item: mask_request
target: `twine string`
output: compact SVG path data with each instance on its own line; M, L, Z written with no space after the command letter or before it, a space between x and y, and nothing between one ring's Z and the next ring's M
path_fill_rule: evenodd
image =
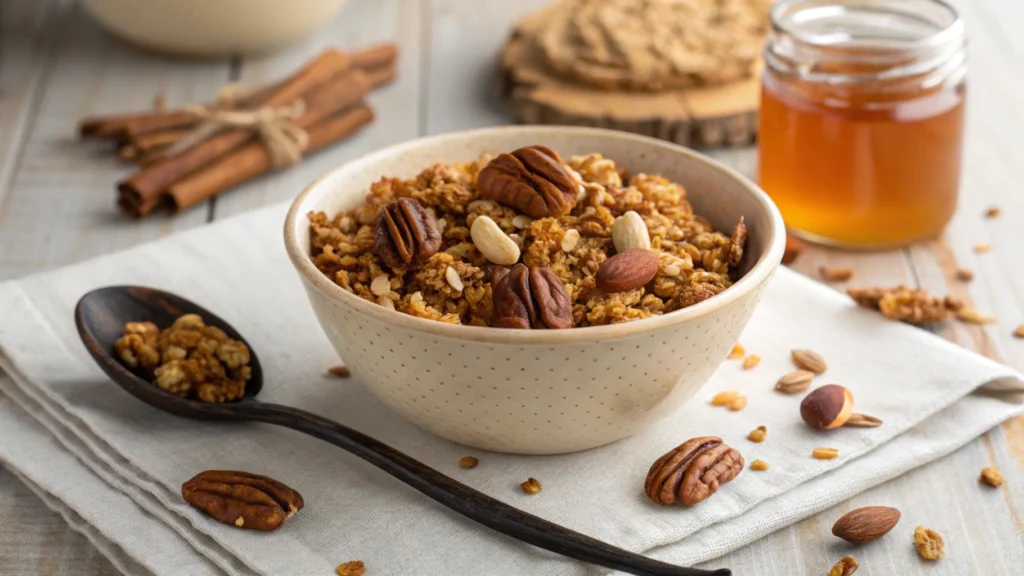
M182 153L226 130L240 129L253 131L260 137L267 149L274 168L295 164L301 160L303 152L308 146L308 134L293 122L306 112L305 102L297 99L293 104L277 107L263 107L247 110L218 109L202 106L192 107L187 109L198 116L200 120L199 124L172 145L163 153L163 157L171 157Z

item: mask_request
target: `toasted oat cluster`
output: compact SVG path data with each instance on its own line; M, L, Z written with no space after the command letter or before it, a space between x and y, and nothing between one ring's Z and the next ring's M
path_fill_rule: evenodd
M889 318L913 324L918 324L943 321L949 317L951 312L956 313L964 308L963 302L950 296L942 297L934 296L923 290L900 285L892 288L851 288L847 290L848 295L861 306L878 310Z
M372 185L365 202L353 210L329 216L322 212L310 212L313 263L339 286L363 298L410 315L449 323L520 328L556 328L597 326L646 318L688 307L722 292L734 282L747 238L742 217L730 235L715 230L707 220L694 213L683 187L655 174L630 174L597 152L563 161L555 152L539 145L462 164L431 164L412 180L384 177Z
M205 402L218 403L237 400L244 396L246 382L251 376L249 348L243 343L230 338L220 329L205 324L199 315L187 314L178 318L171 327L161 330L151 322L130 322L125 325L124 335L115 342L115 353L127 367L145 369L156 385L170 393L185 397L193 397Z

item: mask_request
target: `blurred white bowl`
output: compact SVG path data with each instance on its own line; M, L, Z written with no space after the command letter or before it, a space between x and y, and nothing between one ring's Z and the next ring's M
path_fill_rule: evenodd
M328 22L344 4L346 0L83 0L82 5L102 25L114 34L129 42L157 51L181 55L209 57L270 51L297 41Z

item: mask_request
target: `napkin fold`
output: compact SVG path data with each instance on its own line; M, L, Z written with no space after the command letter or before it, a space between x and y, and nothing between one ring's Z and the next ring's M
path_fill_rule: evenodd
M260 399L307 409L359 429L505 502L613 544L681 564L705 562L952 451L1003 420L1021 412L1022 375L916 328L888 321L855 306L843 296L783 268L775 275L741 340L747 350L764 358L752 371L727 360L702 390L676 413L639 436L587 452L556 456L519 456L482 452L441 440L410 425L381 404L355 380L327 377L326 368L339 362L317 323L282 247L279 229L287 208L281 204L111 256L0 285L0 460L126 573L162 575L242 575L329 574L342 562L361 559L377 574L596 574L602 571L511 540L458 516L362 461L318 440L269 425L188 421L151 409L119 389L94 365L78 339L73 320L74 303L89 289L112 284L142 284L176 292L218 313L242 332L259 354L266 379ZM222 526L192 509L180 497L180 484L203 469L241 469L277 478L303 493L307 506L282 529L268 534ZM757 457L772 464L768 472L745 471L708 500L691 508L657 506L645 498L642 487L650 462L682 441L698 435L719 435L751 461ZM815 383L839 382L853 390L858 410L884 419L882 427L817 433L798 418L799 398L772 392L775 379L792 369L789 350L810 347L827 358L830 370ZM749 406L738 413L708 405L711 395L726 389L748 394ZM810 452L823 444L839 449L840 457L827 461L812 460ZM540 495L527 496L517 486L529 476L543 484ZM759 424L768 427L768 441L755 445L744 438ZM471 471L457 468L459 457L477 455L481 464ZM757 567L729 566L741 574Z

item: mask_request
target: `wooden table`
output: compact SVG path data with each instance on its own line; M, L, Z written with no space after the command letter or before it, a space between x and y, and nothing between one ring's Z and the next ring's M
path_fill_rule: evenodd
M19 277L129 247L294 196L303 185L328 168L364 152L422 135L507 123L495 87L495 57L510 23L543 0L354 0L334 22L308 42L272 57L195 62L175 61L138 51L103 33L76 5L58 0L4 0L0 10L0 280ZM147 108L160 90L171 105L206 100L229 80L255 84L279 77L329 43L351 48L384 39L398 41L402 48L399 81L372 97L379 117L372 127L347 143L306 160L295 169L250 184L173 218L160 215L141 222L127 221L114 212L113 182L127 172L108 152L74 141L75 120L87 114ZM793 266L812 276L822 264L855 268L854 285L908 284L969 299L979 310L996 315L998 322L982 327L953 323L941 331L945 338L1024 370L1024 341L1010 335L1024 319L1024 154L1020 145L1024 124L1024 33L1024 4L1013 0L960 0L972 43L967 160L959 211L942 238L887 253L849 253L812 247ZM822 575L849 550L828 534L832 523L842 512L862 504L889 504L904 511L899 534L854 551L866 574L979 576L1021 574L1024 558L1024 418L1003 424L949 456L860 495L850 501L780 531L714 562L719 567L739 557L762 563L764 575ZM19 482L0 468L0 574L108 575L116 572L82 536L72 531ZM933 565L917 559L909 531L921 522L945 535L948 559ZM711 155L752 175L756 151L739 149ZM998 491L978 486L978 471L989 464L1001 468L1009 483ZM958 266L974 270L976 279L968 284L953 277ZM994 204L1003 210L998 218L984 219L983 211ZM975 243L991 243L990 254L973 253Z

